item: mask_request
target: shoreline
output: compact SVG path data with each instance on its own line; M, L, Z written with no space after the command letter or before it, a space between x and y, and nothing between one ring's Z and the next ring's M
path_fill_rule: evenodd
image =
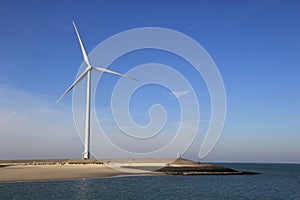
M90 178L100 178L115 177L132 176L181 175L243 175L258 174L256 173L239 171L214 164L204 164L180 158L181 159L113 159L101 160L91 159L87 160L75 159L70 160L66 159L34 160L0 160L0 183L9 182L47 181L64 180L70 180Z

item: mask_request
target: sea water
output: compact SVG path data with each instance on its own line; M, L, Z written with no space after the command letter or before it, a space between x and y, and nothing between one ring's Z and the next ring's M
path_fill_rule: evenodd
M256 175L216 175L194 176L129 176L92 179L84 179L61 181L27 182L5 183L0 183L0 199L227 199L287 199L300 199L300 164L228 164L221 164L234 169L250 171L261 173Z

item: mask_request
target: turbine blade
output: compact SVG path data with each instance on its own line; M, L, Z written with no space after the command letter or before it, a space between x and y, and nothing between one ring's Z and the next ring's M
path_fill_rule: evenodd
M72 91L72 88L84 78L86 78L84 77L88 74L87 73L89 70L88 69L84 71L73 83L63 94L56 102L56 104L60 102L67 94L71 89Z
M91 67L94 69L98 71L112 74L123 77L138 81L138 79L131 77L130 77L126 75L115 72L111 70L106 69L97 67Z
M89 64L90 66L90 63L86 52L83 44L78 31L77 29L74 21L72 21L74 28L76 32L76 34L78 38L82 52L84 59L88 66Z

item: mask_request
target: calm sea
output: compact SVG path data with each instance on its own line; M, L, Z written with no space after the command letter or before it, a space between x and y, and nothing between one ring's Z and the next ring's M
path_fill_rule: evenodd
M300 199L300 164L222 164L235 169L259 172L262 174L254 175L216 176L140 176L120 177L93 179L86 179L63 181L33 182L5 183L0 183L0 198L3 199L227 199L273 199Z

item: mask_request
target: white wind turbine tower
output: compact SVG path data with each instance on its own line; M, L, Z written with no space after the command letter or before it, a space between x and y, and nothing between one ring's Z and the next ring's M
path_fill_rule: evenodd
M59 103L70 90L83 79L87 76L87 87L86 96L87 94L86 101L86 111L85 132L85 139L83 157L85 159L89 159L90 157L89 147L90 145L90 105L91 99L90 101L91 95L91 72L93 69L102 72L104 72L124 77L129 78L134 80L138 80L131 77L106 69L92 66L90 62L81 39L78 31L74 22L73 20L72 22L75 30L79 41L84 60L86 62L87 66L86 70L76 79L73 83L63 94L57 101L56 103Z

